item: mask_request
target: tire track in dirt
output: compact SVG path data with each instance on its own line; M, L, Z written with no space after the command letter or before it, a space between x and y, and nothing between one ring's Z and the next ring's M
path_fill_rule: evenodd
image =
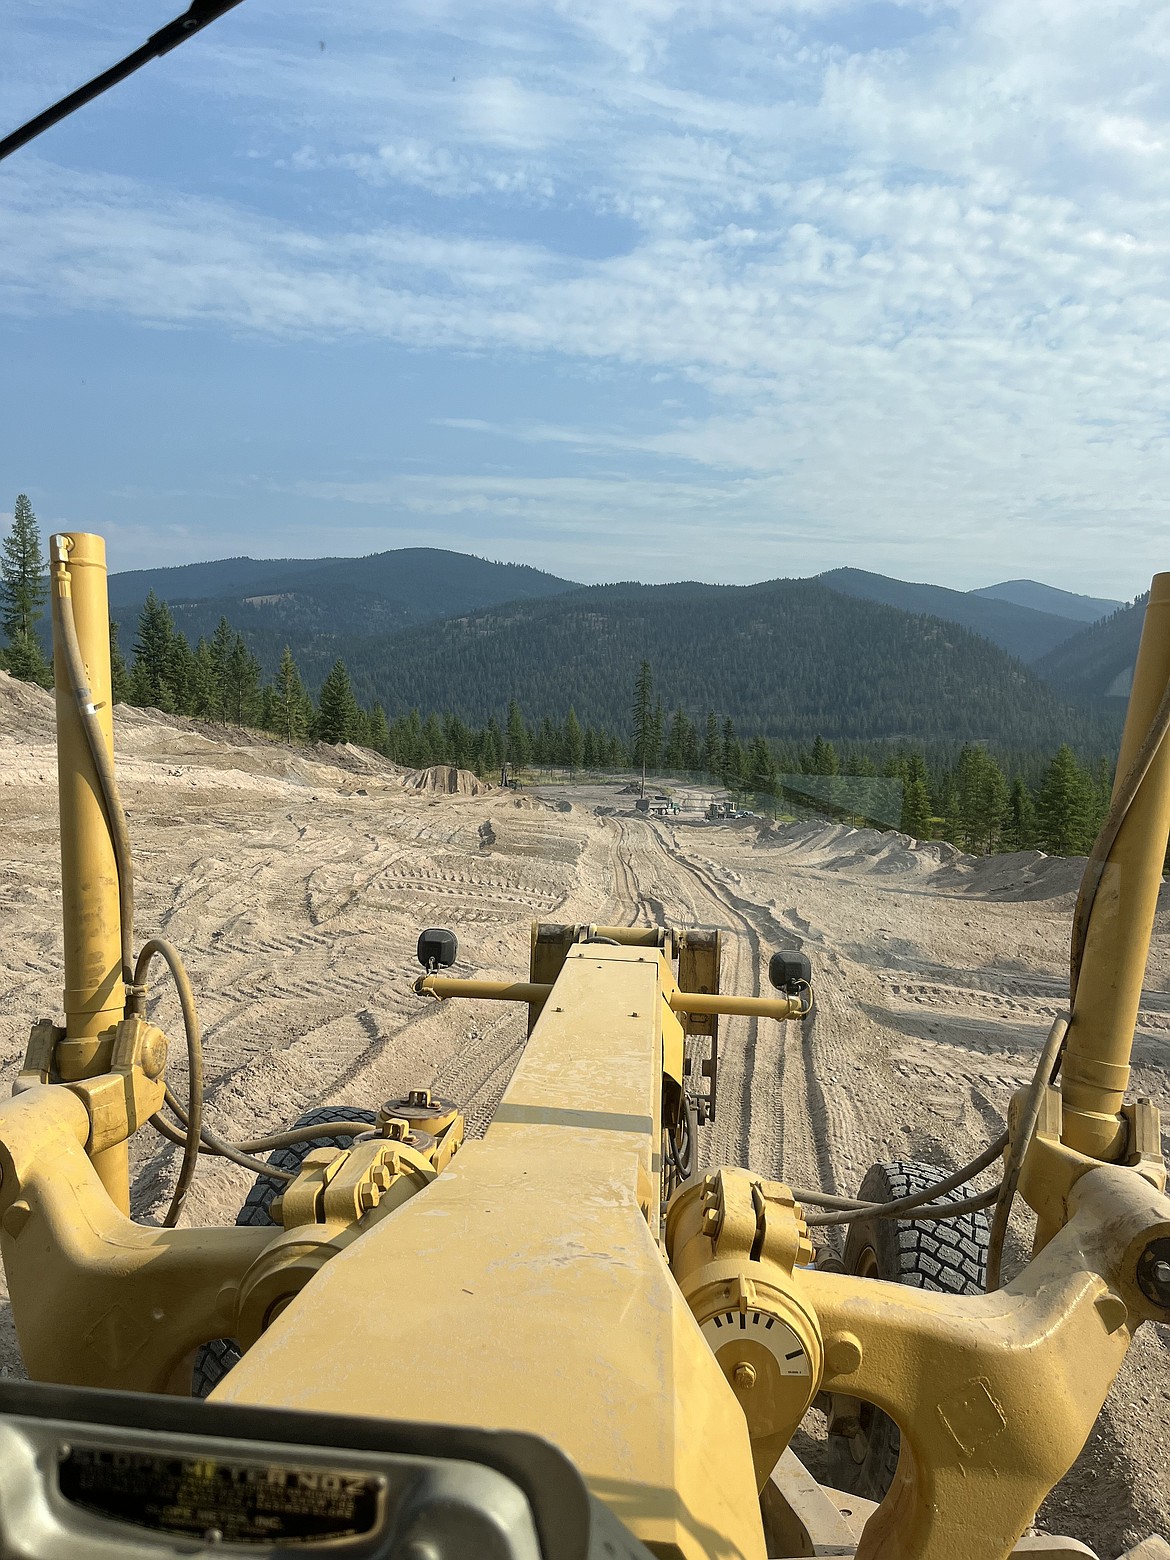
M635 922L650 909L654 924L713 925L723 934L722 989L741 992L758 990L763 967L762 942L754 926L678 854L667 849L656 827L646 821L613 819L619 834L619 855L623 848L630 858L618 886L627 899L627 912ZM754 1019L721 1019L717 1117L700 1135L700 1159L703 1164L754 1163L753 1153L761 1153L768 1162L755 1164L768 1176L780 1173L775 1148L759 1142L753 1127L756 1073L779 1065L779 1041L763 1035L761 1022ZM642 890L632 858L635 852L644 860L643 879L654 882L655 895ZM629 883L636 884L636 893L630 894Z
M703 1164L745 1164L767 1176L837 1190L838 1180L829 1132L829 1109L816 1065L816 1013L803 1023L746 1019L721 1019L719 1094L716 1120L703 1133L699 1153ZM775 947L799 947L803 939L778 923L767 908L739 897L680 848L678 841L652 822L613 820L628 850L644 857L643 880L653 882L661 897L650 902L664 907L676 924L713 924L723 933L722 989L742 994L766 993L766 958ZM649 897L640 889L631 896L628 881L640 881L631 859L618 891L643 906ZM851 1140L861 1137L856 1124L850 1121L844 1135Z

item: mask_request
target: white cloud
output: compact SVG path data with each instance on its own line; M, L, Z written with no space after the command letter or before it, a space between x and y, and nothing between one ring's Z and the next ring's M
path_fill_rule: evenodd
M970 572L987 553L1028 551L1042 573L1055 545L1088 571L1106 534L1126 537L1138 575L1158 560L1170 472L1170 221L1165 153L1170 114L1162 84L1170 51L1170 15L1136 3L1059 0L906 6L896 48L864 33L871 8L838 3L510 3L483 12L452 1L435 8L321 7L292 21L269 5L249 37L213 42L189 69L215 92L283 199L257 199L247 182L185 194L148 181L69 173L28 157L0 180L0 288L12 312L104 311L154 325L333 339L363 333L416 349L501 354L512 364L615 365L689 379L708 409L660 406L631 432L599 398L586 425L567 429L506 416L452 420L578 460L630 461L628 482L569 474L545 487L419 478L409 505L573 529L592 503L616 518L625 503L673 528L679 512L767 528L888 555L910 548ZM634 227L626 250L603 257L554 239L570 208L586 226L619 217ZM450 215L396 218L395 190L442 196ZM330 194L303 212L288 193L325 180ZM491 208L492 222L464 220L460 201ZM524 236L537 209L548 241ZM343 482L336 495L356 500L365 489Z

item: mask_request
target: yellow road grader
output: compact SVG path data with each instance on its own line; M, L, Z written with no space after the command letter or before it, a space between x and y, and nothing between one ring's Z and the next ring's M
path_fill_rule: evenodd
M1002 1560L1014 1552L1060 1560L1090 1553L1074 1540L1026 1534L1043 1499L1080 1452L1138 1326L1170 1319L1170 1217L1157 1109L1127 1096L1128 1063L1170 824L1170 574L1153 582L1110 813L1087 866L1073 927L1070 1007L1041 1046L1033 1081L1009 1101L1003 1134L973 1163L908 1188L867 1180L858 1199L784 1185L739 1166L698 1169L697 1134L718 1109L718 1021L728 1013L799 1022L813 1002L807 966L785 953L773 960L774 997L721 992L718 934L700 929L536 925L527 980L505 983L454 978L452 934L431 928L419 940L422 997L512 1000L528 1006L528 1044L485 1136L465 1142L459 1109L421 1089L377 1109L325 1112L270 1138L227 1144L203 1120L198 1006L177 950L155 938L134 949L133 868L113 760L104 543L96 535L64 534L51 539L65 963L64 1022L38 1020L11 1097L0 1105L0 1246L28 1382L0 1382L0 1554L31 1559L222 1555L514 1560L751 1560L820 1554L871 1560ZM203 1154L224 1154L258 1173L237 1226L180 1228L185 1195ZM182 1149L175 1192L162 1226L129 1218L128 1140L148 1124ZM187 1088L171 1089L170 1041L147 1017L148 975L159 960L177 981L186 1031ZM790 1443L814 1401L830 1411L838 1489L816 1483ZM1004 1234L1017 1195L1036 1215L1034 1252L1019 1274L1001 1283ZM901 1283L881 1255L905 1238L936 1258ZM809 1226L849 1225L846 1262L814 1252ZM948 1281L947 1252L968 1269L966 1283ZM971 1177L994 1171L995 1186L975 1192Z

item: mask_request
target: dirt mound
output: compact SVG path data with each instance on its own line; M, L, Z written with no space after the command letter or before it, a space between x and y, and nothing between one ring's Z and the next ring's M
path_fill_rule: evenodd
M980 857L960 856L934 879L939 887L948 886L951 876L964 892L973 896L1019 900L1044 900L1075 893L1079 887L1085 867L1085 857L1053 857L1036 850Z
M15 679L6 672L0 671L0 736L26 742L31 739L44 736L52 737L54 730L54 697L51 693L35 685Z
M480 780L473 772L452 766L436 765L408 772L401 778L404 789L434 794L478 796L494 789L489 783Z
M1086 863L1084 857L1051 857L1037 850L979 856L968 854L945 841L917 841L901 833L816 821L762 828L756 837L759 848L782 850L824 870L856 876L891 875L916 878L933 890L989 899L1045 900L1076 892Z
M317 742L310 750L316 758L333 763L352 772L367 775L398 775L402 771L388 759L374 751L351 743L333 745Z

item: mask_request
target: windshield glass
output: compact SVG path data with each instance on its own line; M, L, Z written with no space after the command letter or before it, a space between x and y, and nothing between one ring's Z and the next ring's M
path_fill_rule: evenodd
M4 861L0 1028L7 1077L63 982L48 557L51 533L97 533L107 545L114 743L136 869L139 940L159 932L180 947L199 995L209 1128L234 1143L259 1140L321 1107L363 1112L423 1087L458 1104L473 1139L488 1128L527 1040L526 1011L502 1001L431 1002L413 992L420 930L456 933L455 976L529 981L531 924L718 930L722 993L794 999L791 1018L691 1015L676 1173L734 1164L816 1194L886 1200L922 1191L994 1142L1069 994L1070 935L1086 858L1107 816L1151 577L1166 567L1165 15L1155 8L894 3L280 6L249 0L0 164L1 493L0 832ZM1170 1526L1167 1329L1143 1328L1083 1454L1038 1517L1109 1555ZM4 21L0 135L124 56L169 18L140 0L110 11L11 0ZM1170 948L1163 895L1137 1020L1129 1092L1169 1111ZM879 1442L820 1397L792 1445L820 1480L843 1486ZM183 1143L140 1132L131 1144L131 1212L157 1224L174 1197ZM192 1183L183 1222L231 1224L256 1170L218 1157ZM961 1294L986 1282L987 1208L970 1253L940 1225L921 1259ZM894 1278L844 1220L812 1226L819 1261ZM1003 1248L1006 1277L1028 1260L1036 1218L1017 1200ZM149 1011L178 1036L180 1009L159 978ZM0 1366L24 1372L7 1308L0 1309ZM995 1188L999 1160L954 1197Z

